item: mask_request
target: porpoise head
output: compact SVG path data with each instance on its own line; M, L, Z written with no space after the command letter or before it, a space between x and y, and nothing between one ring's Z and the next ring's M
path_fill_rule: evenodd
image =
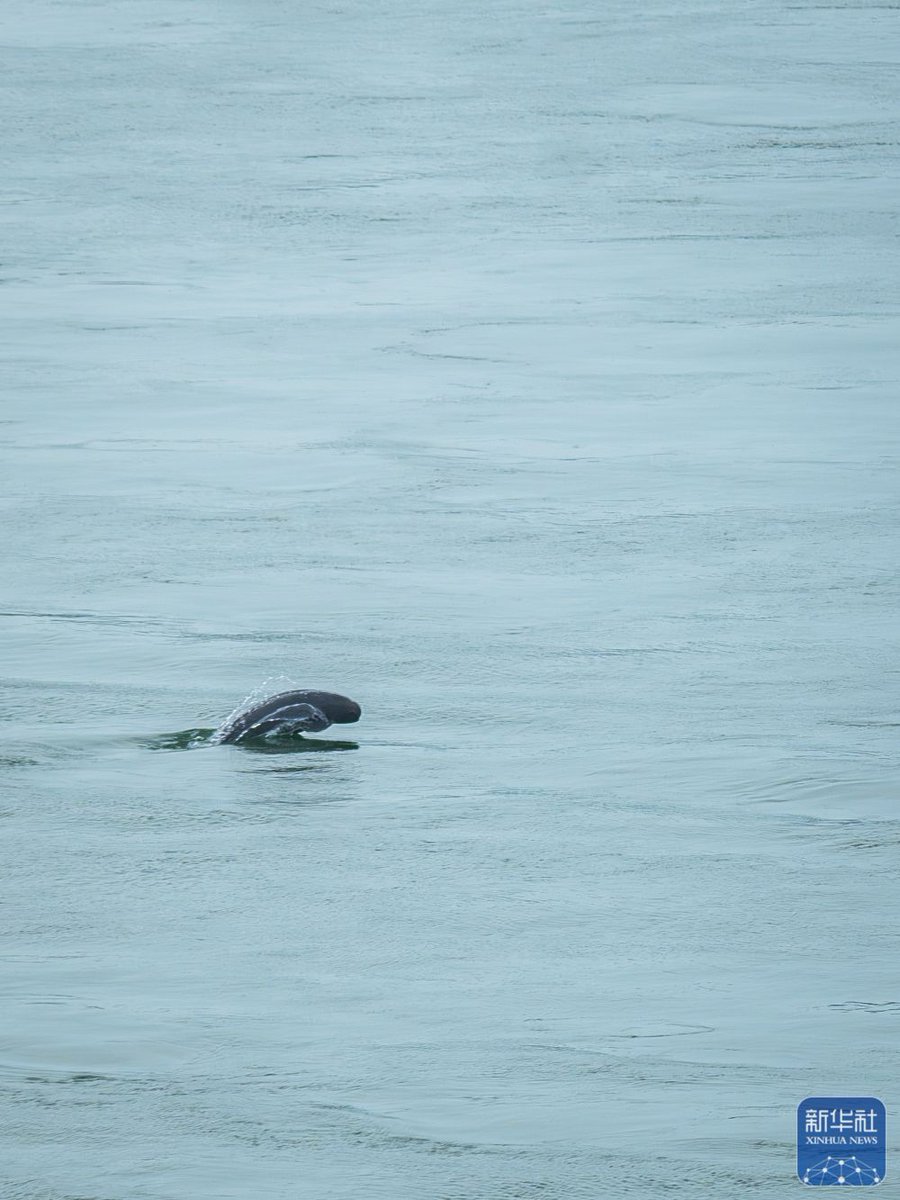
M303 695L304 700L320 709L333 724L342 724L355 723L360 719L361 713L360 705L347 697L337 694L314 691L305 691Z

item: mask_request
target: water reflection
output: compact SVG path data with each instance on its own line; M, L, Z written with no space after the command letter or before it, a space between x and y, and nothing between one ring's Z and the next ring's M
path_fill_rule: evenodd
M308 739L298 735L289 735L281 738L273 739L244 740L239 744L238 749L258 754L289 754L346 751L359 749L358 743L351 741Z
M278 755L306 753L315 753L356 750L360 747L356 742L343 740L311 739L298 734L288 734L277 737L244 738L239 745L230 745L228 749L260 754ZM217 730L209 728L194 728L156 736L140 743L149 749L173 751L194 749L219 745L211 740Z

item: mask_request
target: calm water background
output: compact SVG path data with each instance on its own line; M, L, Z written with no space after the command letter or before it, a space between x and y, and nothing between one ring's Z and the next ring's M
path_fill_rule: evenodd
M0 1195L13 1200L465 1200L790 1194L795 1105L809 1093L876 1094L898 1113L898 846L898 184L900 13L896 4L752 0L587 3L262 0L7 1L0 15L3 104L2 708L0 766L3 873ZM274 754L237 748L159 749L161 734L214 725L252 688L273 675L352 694L366 710L351 747Z

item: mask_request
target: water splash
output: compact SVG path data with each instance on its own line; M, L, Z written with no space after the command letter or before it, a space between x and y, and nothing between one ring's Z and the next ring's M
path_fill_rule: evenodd
M294 679L285 675L278 675L266 679L255 688L237 705L211 734L208 740L210 744L219 744L227 731L238 718L246 711L262 703L271 696L276 695L280 692L298 690L299 686Z

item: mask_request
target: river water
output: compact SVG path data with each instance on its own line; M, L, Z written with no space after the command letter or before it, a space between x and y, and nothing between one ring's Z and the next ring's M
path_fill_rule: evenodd
M794 1112L806 1095L876 1095L898 1110L898 450L898 4L764 0L574 3L320 0L7 0L0 15L4 91L2 509L0 765L3 902L0 989L0 1194L7 1200L567 1200L605 1196L784 1196L794 1185ZM208 746L200 736L264 681L345 692L363 704L363 721L290 746Z

